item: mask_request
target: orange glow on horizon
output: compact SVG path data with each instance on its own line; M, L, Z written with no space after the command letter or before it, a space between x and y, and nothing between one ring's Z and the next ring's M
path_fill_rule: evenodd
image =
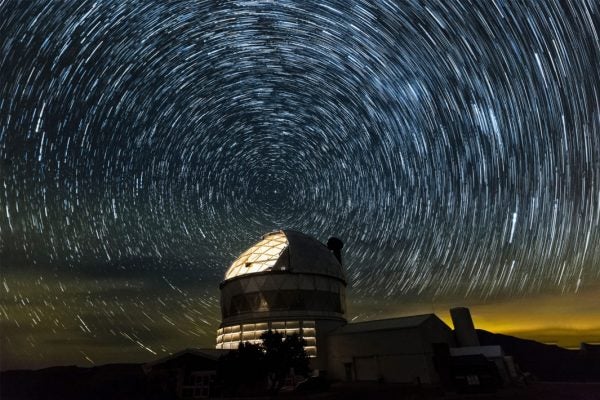
M579 347L581 342L600 342L600 296L597 288L590 288L577 294L573 293L558 295L543 295L527 298L517 298L491 304L475 304L469 305L474 323L476 328L496 333L500 333L541 342L557 344L562 347ZM450 326L453 326L448 309L436 312L439 317Z
M389 318L429 313L434 313L452 328L453 326L449 312L450 308L464 306L469 308L476 328L495 333L504 334L556 345L567 348L578 348L582 342L593 343L600 343L600 285L592 285L581 289L578 293L569 293L541 294L499 300L495 299L484 302L464 301L451 301L430 303L396 300L381 304L379 312L375 314L369 312L370 302L366 300L350 305L351 313L357 315L359 320Z

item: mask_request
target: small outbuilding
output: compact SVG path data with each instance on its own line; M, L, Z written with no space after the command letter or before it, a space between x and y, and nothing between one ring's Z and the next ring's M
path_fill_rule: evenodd
M449 347L454 345L453 331L433 313L399 318L387 319L348 324L330 333L328 339L328 373L331 378L348 381L377 381L404 383L417 383L432 384L439 383L439 377L434 365L434 345L442 343Z

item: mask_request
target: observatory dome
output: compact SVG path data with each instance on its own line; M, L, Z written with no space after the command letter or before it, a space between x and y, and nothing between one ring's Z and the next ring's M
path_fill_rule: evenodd
M327 275L345 281L341 264L332 252L323 244L314 238L299 232L288 230L281 230L265 234L260 241L241 254L231 265L225 275L225 280L233 279L245 275L273 271L285 271L295 273L305 273Z

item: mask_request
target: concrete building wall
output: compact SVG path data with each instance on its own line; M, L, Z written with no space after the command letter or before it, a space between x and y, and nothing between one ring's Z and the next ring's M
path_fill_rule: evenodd
M456 341L453 332L443 321L436 316L427 319L424 323L419 326L420 331L424 341L430 344L430 348L432 343L447 343L451 347L456 347ZM429 351L433 351L431 348L431 350L427 349Z
M328 357L328 372L331 378L342 380L378 380L382 379L387 382L397 382L404 383L420 381L425 384L437 383L439 378L434 366L433 358L434 354L433 343L445 343L449 346L454 346L455 342L452 330L437 317L433 316L415 326L356 332L333 333L329 336Z
M376 355L368 357L354 357L354 376L356 381L371 381L382 380L386 382L411 383L419 382L426 383L433 383L430 375L426 355L422 354L398 354L394 355Z
M431 348L430 343L424 344L418 328L392 330L364 332L338 335L334 334L329 337L328 373L331 378L342 380L377 380L382 379L387 382L414 382L418 379L424 383L434 383L438 378L432 373L429 360L432 356L432 350L425 351L426 348Z
M419 327L421 337L423 341L423 351L425 356L424 358L429 376L433 377L432 381L426 383L439 383L439 377L434 364L434 353L433 344L438 343L447 343L449 347L454 346L456 342L452 330L442 321L437 316L428 319L421 325Z
M314 370L324 371L328 370L328 364L329 342L328 337L330 332L345 324L345 321L316 320L316 341L317 351L316 358L311 358L311 368Z

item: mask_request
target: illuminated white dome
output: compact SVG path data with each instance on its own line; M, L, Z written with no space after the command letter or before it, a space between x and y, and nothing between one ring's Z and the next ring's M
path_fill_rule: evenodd
M231 265L224 276L226 281L240 276L271 271L286 271L300 273L322 274L335 277L345 281L341 264L327 247L317 240L299 232L283 230L266 234L260 241L240 255Z

